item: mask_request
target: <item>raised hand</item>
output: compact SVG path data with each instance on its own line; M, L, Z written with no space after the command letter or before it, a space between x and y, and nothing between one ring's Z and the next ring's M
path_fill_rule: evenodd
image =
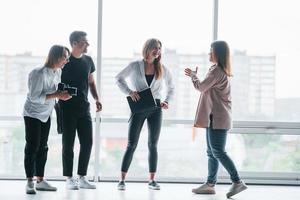
M185 75L190 77L194 75L198 75L197 74L198 67L197 66L195 71L193 71L189 68L187 68L184 70L185 74Z

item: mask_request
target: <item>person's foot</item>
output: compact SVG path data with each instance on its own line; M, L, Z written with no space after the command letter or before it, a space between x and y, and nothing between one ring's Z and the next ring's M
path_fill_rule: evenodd
M230 188L228 193L226 195L227 198L229 198L247 189L248 188L246 184L242 181L238 183L233 183Z
M96 189L96 185L95 185L91 183L90 183L86 177L87 176L81 176L79 179L79 187L85 189Z
M57 188L52 186L45 180L44 180L40 182L37 182L36 185L36 190L45 191L57 191Z
M78 190L79 188L77 179L76 179L72 177L71 178L67 178L66 183L66 188L70 190Z
M27 181L26 188L26 194L36 194L36 192L34 186L34 182L32 181Z
M215 194L214 184L213 186L213 184L205 183L196 188L192 189L192 192L196 194Z
M148 183L148 185L149 189L158 190L160 190L160 186L156 181L152 180Z
M118 190L125 190L126 188L125 181L119 181L118 185L117 186Z

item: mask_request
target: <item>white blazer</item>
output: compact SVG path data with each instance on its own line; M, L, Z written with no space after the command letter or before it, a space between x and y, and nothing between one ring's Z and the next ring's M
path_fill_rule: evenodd
M128 95L133 91L141 91L145 89L150 88L149 87L146 80L145 73L145 69L144 62L143 60L139 60L137 61L131 62L128 66L123 69L115 78L116 78L116 82L121 91ZM165 82L166 87L167 85L167 93L166 97L164 101L169 102L174 96L174 89L175 89L173 81L171 72L164 66L163 67L163 74L162 78L158 80L154 77L150 85L151 90L154 98L157 99L161 99L161 91L163 87L163 79ZM129 87L127 82L126 80L128 77L131 83L132 87L132 88Z

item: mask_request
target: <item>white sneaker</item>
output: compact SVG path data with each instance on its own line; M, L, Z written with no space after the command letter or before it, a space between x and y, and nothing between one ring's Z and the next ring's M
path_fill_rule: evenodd
M197 188L192 189L192 192L196 194L215 194L215 191L214 186L207 183L205 183L203 184Z
M117 186L118 190L125 190L126 188L125 181L119 181L118 185Z
M34 186L34 182L32 181L27 181L26 188L26 194L36 194L36 192Z
M79 187L85 189L96 189L96 185L93 184L89 182L87 178L84 176L83 176L79 178Z
M38 182L36 184L36 190L45 191L56 191L57 189L58 188L51 186L46 180L42 180L44 181Z
M76 179L72 177L71 178L67 178L66 183L66 188L70 190L78 190L79 188L77 179Z
M230 188L228 193L226 195L227 198L229 198L247 189L248 188L245 183L241 181L240 183L233 183Z

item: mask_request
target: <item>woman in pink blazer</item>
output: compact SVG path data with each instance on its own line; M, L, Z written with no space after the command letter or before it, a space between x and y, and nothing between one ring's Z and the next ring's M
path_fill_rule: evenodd
M188 68L185 69L185 75L190 77L195 88L201 92L200 98L198 104L194 125L195 127L206 128L207 156L208 154L208 175L206 183L192 190L193 193L200 194L215 194L215 190L214 187L217 181L217 173L220 162L228 172L233 183L229 191L226 195L228 198L248 188L241 179L233 162L226 152L225 149L227 135L227 131L232 127L231 110L231 94L230 77L232 76L231 72L230 55L228 44L224 41L216 41L211 44L209 56L209 61L213 63L208 72L204 80L199 80L197 76L197 67L195 72Z

